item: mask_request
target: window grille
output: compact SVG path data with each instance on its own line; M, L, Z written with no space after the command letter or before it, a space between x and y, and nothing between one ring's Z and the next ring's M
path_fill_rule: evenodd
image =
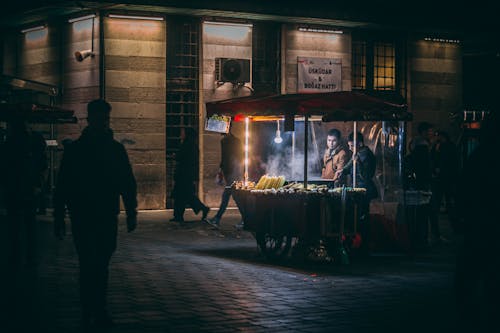
M193 127L199 134L199 55L200 24L198 19L181 18L167 18L167 51L166 124L166 169L167 179L166 183L167 199L167 208L172 208L173 204L169 194L173 188L173 179L175 167L175 154L178 150L181 142L180 131L181 127Z
M367 69L366 58L366 43L359 41L353 41L352 46L352 89L366 89L366 73Z
M382 43L378 42L374 44L374 50L373 54L374 58L374 79L373 86L374 90L396 90L395 77L396 79L395 48L392 43Z

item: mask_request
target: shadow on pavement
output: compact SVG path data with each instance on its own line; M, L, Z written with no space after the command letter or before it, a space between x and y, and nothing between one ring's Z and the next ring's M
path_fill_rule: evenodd
M374 274L391 274L437 272L440 271L453 272L455 263L454 249L450 246L431 249L426 252L410 256L409 254L401 252L383 253L374 253L368 257L364 258L351 257L351 262L347 265L342 265L333 258L333 261L307 260L296 258L289 256L283 259L271 260L265 257L256 246L228 246L217 248L191 248L188 252L204 256L210 256L247 264L263 266L271 266L280 269L289 269L307 274L311 273L329 275L362 276Z

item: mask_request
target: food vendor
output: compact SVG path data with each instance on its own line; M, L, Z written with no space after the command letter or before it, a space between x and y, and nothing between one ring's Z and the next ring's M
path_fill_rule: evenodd
M377 189L373 179L376 169L376 160L375 156L368 146L364 145L364 141L363 136L360 132L356 132L356 150L355 147L354 133L350 133L348 140L349 149L352 151L356 151L355 157L350 159L343 169L339 170L337 173L338 176L351 174L353 169L353 161L356 161L356 186L362 188L366 188L366 194L360 202L359 213L359 229L362 240L360 254L365 255L369 254L369 249L368 244L370 231L369 222L369 213L370 201L378 196Z
M343 169L351 157L351 153L343 142L341 132L337 129L333 128L328 131L326 144L327 144L323 157L323 165L321 178L326 179L330 179L334 181L334 187L345 185L345 175L336 172Z

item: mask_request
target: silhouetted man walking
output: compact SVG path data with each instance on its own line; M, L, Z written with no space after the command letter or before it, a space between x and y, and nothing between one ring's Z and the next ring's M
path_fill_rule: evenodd
M223 134L221 141L221 155L220 170L224 177L225 183L225 187L223 191L219 208L217 214L207 222L216 227L219 227L220 221L228 205L232 192L231 186L234 181L243 180L243 168L242 164L243 160L243 150L241 142L232 132L232 128L230 126L228 134Z
M111 106L105 100L94 100L88 104L88 126L84 129L80 138L67 146L60 166L54 201L55 233L58 238L65 234L65 206L69 211L71 221L73 238L78 255L80 268L80 295L84 329L94 325L98 327L108 327L112 325L112 321L106 310L106 295L108 280L108 266L111 257L116 248L117 224L120 207L120 196L122 196L127 216L127 225L129 233L135 229L137 212L136 183L126 151L122 144L113 139L113 133L109 126Z

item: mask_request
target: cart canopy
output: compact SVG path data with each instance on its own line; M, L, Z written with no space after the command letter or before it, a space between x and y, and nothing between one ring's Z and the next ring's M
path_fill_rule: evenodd
M287 114L298 116L321 116L324 121L382 121L399 120L404 121L412 119L412 115L407 111L407 107L402 98L386 95L375 96L366 92L350 91L309 94L292 94L242 97L206 103L207 117L217 114L229 116L236 120L241 117L264 116L283 116Z

